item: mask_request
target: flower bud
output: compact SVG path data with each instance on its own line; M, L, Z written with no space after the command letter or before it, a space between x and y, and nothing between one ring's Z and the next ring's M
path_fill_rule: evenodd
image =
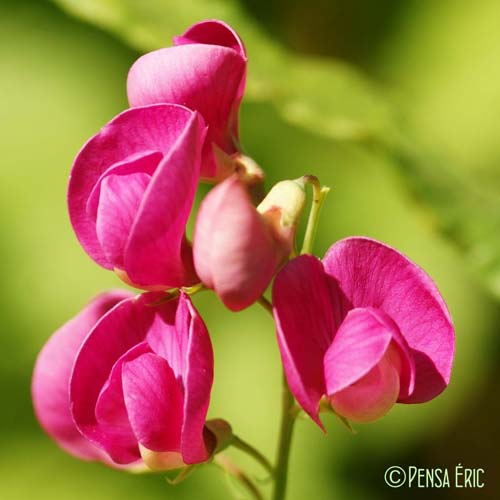
M201 163L201 177L206 181L217 182L230 175L233 170L228 170L220 165L212 147L213 146L230 155L238 152L238 114L245 87L246 78L247 58L243 43L236 32L229 25L217 20L206 20L193 25L182 34L174 39L174 46L160 49L144 55L135 62L130 70L127 81L127 91L129 102L132 107L163 103L180 104L198 112L203 118L208 127Z
M304 185L300 181L290 180L286 180L276 183L267 195L257 208L257 210L270 224L273 230L275 238L281 241L291 249L294 241L296 231L306 200Z
M98 460L110 466L141 471L147 467L154 470L178 469L210 460L219 442L219 435L205 425L213 377L213 354L208 331L188 296L182 292L173 300L160 302L163 293L147 293L134 297L127 292L110 292L96 299L53 335L39 355L34 372L32 390L36 415L44 429L69 453L86 460Z
M206 129L199 114L181 106L166 104L160 104L123 111L87 142L75 160L68 188L68 207L73 228L84 249L94 261L106 269L115 270L122 280L142 289L154 290L193 285L199 281L193 267L191 247L185 236L185 229L195 195L200 173L201 155Z
M264 213L259 212L253 205L246 184L235 174L214 188L205 198L200 208L196 223L193 244L193 254L196 270L203 283L208 287L214 289L226 306L233 311L241 310L256 301L265 290L279 267L288 256L292 247L296 224L293 213L297 213L297 203L294 198L291 204L280 198L282 189L272 190Z

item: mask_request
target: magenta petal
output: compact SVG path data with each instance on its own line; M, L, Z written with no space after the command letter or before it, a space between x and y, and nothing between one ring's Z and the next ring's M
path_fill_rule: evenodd
M176 38L176 46L162 49L144 55L135 62L128 75L127 90L130 106L139 106L158 103L174 103L181 104L201 113L209 128L201 173L204 178L214 178L217 174L211 146L212 141L229 154L236 152L233 138L238 137L238 110L244 91L246 75L246 57L243 44L234 31L223 23L216 21L207 21L191 27L183 36Z
M92 330L83 343L77 355L70 381L70 398L73 416L76 426L84 436L106 450L116 463L122 464L134 462L140 458L138 447L132 443L130 434L121 427L115 427L100 424L96 418L95 409L98 398L112 371L114 365L125 353L145 339L148 329L152 322L155 312L154 308L144 306L144 295L123 301L104 315Z
M153 322L149 329L147 337L147 341L154 353L167 360L174 373L176 378L184 384L183 380L186 371L189 337L190 333L189 326L178 324L178 318L180 315L180 307L184 308L185 297L183 292L178 300L165 302L156 307L156 314Z
M163 156L161 152L147 152L135 154L128 158L110 167L102 174L92 190L87 201L86 212L95 221L97 218L97 213L101 191L101 186L104 179L111 175L117 176L128 175L139 173L147 174L151 177Z
M247 59L245 47L242 41L236 32L227 24L219 20L207 20L198 23L190 27L183 35L174 38L174 43L176 46L188 44L204 44L227 47L237 52L241 57L245 64L236 92L233 98L232 107L225 129L231 133L233 137L228 137L229 143L224 148L224 143L215 140L215 142L229 153L234 149L233 139L238 137L238 112L240 104L244 94L246 82L246 65ZM232 71L237 74L236 67ZM233 95L232 91L227 95Z
M164 155L168 154L193 119L193 112L185 107L167 104L128 109L116 117L87 142L77 156L72 169L68 190L68 206L73 227L80 242L89 255L99 264L109 269L113 267L106 257L97 236L94 217L86 210L90 195L103 174L111 167L124 162L135 161L138 156L150 156L157 152Z
M214 362L212 346L208 332L204 323L188 296L182 293L180 297L176 320L176 328L189 334L185 366L183 375L184 391L184 419L181 438L181 450L184 462L188 464L197 463L207 460L213 450L207 448L203 435L213 380L213 366Z
M179 451L183 414L183 395L173 372L166 360L152 353L146 353L133 360L126 363L123 368L123 388L125 403L131 425L138 441L148 449L154 451Z
M203 44L216 45L230 48L238 52L242 57L246 57L246 52L242 41L236 32L227 24L219 20L212 19L199 22L189 28L180 36L174 38L174 44L177 46L187 44Z
M280 271L275 280L273 288L273 309L282 361L290 389L302 407L321 428L323 427L318 415L320 398L326 393L323 370L323 358L332 342L336 327L329 295L329 284L321 262L313 256L303 255L291 261Z
M157 314L148 334L147 341L157 355L167 360L176 378L182 386L184 394L184 420L182 428L181 447L184 463L196 463L204 461L208 458L212 450L208 450L204 440L203 434L213 380L213 353L209 335L204 322L186 294L181 292L178 303L166 302L157 308Z
M149 175L141 172L127 175L109 175L102 182L96 221L96 230L98 239L109 262L115 267L123 269L124 265L123 255L132 225L137 214L144 193L151 179Z
M410 347L415 364L415 385L413 393L401 402L410 403L424 402L438 395L449 382L454 354L454 330L448 310L436 286L427 274L403 255L390 247L371 239L356 237L339 241L330 248L323 260L326 272L337 281L342 291L354 307L374 307L383 311L393 319Z
M403 372L412 372L410 355L404 343L404 339L399 339L400 335L395 324L381 311L370 308L357 308L350 311L338 329L333 341L325 355L324 365L327 396L341 391L364 376L382 359L394 337L398 348L402 344L400 348L403 365Z
M192 252L185 239L185 228L193 202L199 177L201 149L206 129L201 118L197 113L191 113L189 119L183 123L183 130L178 139L160 163L146 191L130 234L125 256L125 268L131 281L139 285L164 285L170 287L176 287L194 284L197 280L192 261Z
M204 199L197 216L193 245L193 249L196 271L205 285L214 289L226 306L234 312L249 306L259 298L268 286L282 259L281 248L273 238L266 222L253 206L249 195L243 184L236 176L232 176L215 187Z
M125 404L122 385L122 372L124 364L135 359L144 354L152 352L147 342L143 342L133 347L118 359L114 365L108 379L101 390L96 403L95 412L96 419L101 426L105 425L119 427L123 429L124 433L129 435L135 444L136 441L131 429Z
M103 314L122 300L130 296L130 292L122 291L114 291L100 295L89 304L76 316L55 332L45 345L37 358L33 374L32 387L32 395L35 412L40 423L45 430L60 446L73 455L83 459L94 459L108 461L104 453L89 442L76 428L70 412L69 389L69 382L73 363L83 340Z
M225 47L196 44L161 49L147 54L138 59L131 68L128 76L127 89L130 106L141 106L160 103L182 104L201 113L210 129L210 138L224 149L230 147L230 130L228 126L235 102L239 105L239 87L245 72L246 61L235 51Z
M113 367L110 375L100 392L95 407L95 415L99 428L98 444L105 450L116 463L129 463L132 456L133 461L138 460L137 453L137 440L130 424L124 400L122 385L122 371L124 364L150 351L149 347L145 341L132 348L119 358Z
M147 340L155 353L167 360L176 378L182 386L184 397L184 417L181 440L181 451L185 463L198 463L206 460L212 450L208 450L203 437L204 427L210 399L210 394L213 381L213 353L210 338L204 322L186 294L181 291L177 307L172 307L170 301L159 306L155 321L149 331Z

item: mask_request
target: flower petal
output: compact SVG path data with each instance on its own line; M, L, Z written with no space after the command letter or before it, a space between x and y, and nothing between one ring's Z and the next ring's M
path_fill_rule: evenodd
M374 307L383 311L393 319L410 347L416 368L414 390L409 397L399 402L412 403L424 402L437 396L449 382L454 354L454 330L448 310L436 286L428 275L420 268L400 253L388 246L367 238L355 237L339 241L330 248L323 260L326 272L338 282L341 290L354 307Z
M100 177L94 186L87 201L86 212L95 221L97 218L97 214L101 192L101 186L104 179L111 175L119 176L124 175L129 175L139 173L143 173L147 174L151 177L156 169L163 156L161 152L146 152L134 154L122 161L109 167Z
M180 451L181 428L183 419L183 395L173 372L166 360L152 353L146 353L131 361L126 362L123 367L123 390L125 403L130 422L137 440L149 450L161 452L166 451Z
M213 366L214 362L211 341L206 327L201 317L186 294L181 293L176 320L176 328L182 331L189 331L185 371L183 376L184 386L184 419L181 440L181 450L184 462L188 464L198 463L208 459L213 450L206 446L204 435L204 429L210 398L210 394L213 382Z
M208 287L213 288L227 307L234 311L243 309L255 302L268 286L283 257L281 247L272 237L270 228L252 204L249 194L240 180L234 175L213 188L205 198L198 212L195 228L193 247L195 267L203 283Z
M101 318L84 341L77 355L70 381L70 398L73 416L76 426L87 439L106 450L113 460L119 464L130 463L140 459L139 448L131 444L131 435L121 427L104 425L97 421L95 409L99 396L108 379L117 360L131 349L144 340L155 313L155 308L144 306L145 296L139 296L122 301Z
M123 269L124 265L123 255L129 236L131 228L138 211L144 193L151 179L149 175L141 172L127 175L109 175L102 182L96 221L96 230L98 239L109 262L115 267Z
M102 425L114 426L122 429L132 438L134 445L136 440L132 433L123 395L122 378L123 365L146 353L150 353L151 349L147 342L141 342L129 350L117 360L112 369L108 379L101 390L97 400L95 410L96 420Z
M384 416L393 406L397 401L400 390L400 376L396 367L400 357L391 350L395 348L390 344L380 361L375 365L364 375L353 384L334 394L330 398L330 402L335 412L351 421L363 423L375 421ZM392 362L395 357L396 363Z
M185 229L195 195L199 177L201 149L205 133L205 126L199 114L191 113L188 120L182 122L183 129L176 142L164 156L147 188L131 231L125 254L125 269L133 282L139 285L164 285L168 287L177 287L191 285L197 282L192 261L192 251L185 238Z
M184 463L197 463L207 460L212 450L208 449L203 436L213 378L213 353L209 335L204 322L186 294L181 291L177 307L172 309L171 302L163 303L148 334L147 340L155 353L167 360L177 380L181 384L184 396L184 420L182 430L181 446Z
M212 451L207 445L203 436L206 417L210 399L210 394L213 381L213 353L209 335L205 325L202 319L189 298L184 292L180 292L179 301L167 301L156 307L156 315L147 335L147 341L156 355L166 359L183 391L184 399L184 420L182 428L181 446L184 463L198 463L206 460Z
M302 407L321 428L323 427L318 415L319 401L326 391L323 370L323 359L332 341L336 328L334 309L330 301L330 286L321 261L310 255L303 255L292 260L280 271L275 280L273 288L273 309L282 361L290 389Z
M229 155L236 151L232 137L238 137L238 111L244 90L246 75L246 57L243 44L234 31L225 24L218 21L207 21L193 26L182 36L175 39L177 46L158 50L147 54L138 59L131 68L128 76L127 87L128 98L131 106L139 106L157 103L179 103L201 113L209 128L202 167L202 177L211 178L217 175L211 145L213 141Z
M413 364L407 347L395 324L382 311L371 308L355 308L349 312L337 331L333 340L325 355L324 362L327 395L331 395L340 391L357 381L369 372L382 359L392 341L397 345L403 365L400 369L405 373L412 372ZM409 374L405 376L409 380Z
M189 28L180 36L174 38L174 44L177 46L187 44L203 44L216 45L230 48L239 53L242 57L246 58L246 51L242 41L236 32L228 24L215 19L198 22Z
M55 332L42 349L37 359L33 373L32 388L32 395L35 412L43 428L57 443L69 453L82 459L95 459L107 462L108 460L104 453L87 440L76 428L70 411L69 388L70 375L75 358L82 342L95 324L107 311L125 298L130 297L130 293L125 291L112 291L100 295L90 303L76 316Z
M184 386L184 377L186 373L187 357L189 338L189 329L186 325L180 324L177 317L181 315L179 310L186 299L182 291L179 299L167 301L156 307L156 314L154 320L149 329L147 336L147 341L154 353L167 360L169 365L172 369L177 380Z
M158 152L166 155L185 130L193 115L192 111L184 107L170 104L162 104L126 110L116 117L87 142L77 156L72 169L68 189L68 206L73 227L80 242L88 254L99 264L109 269L113 267L106 257L97 237L94 219L87 211L87 204L92 191L104 172L113 166L136 156Z

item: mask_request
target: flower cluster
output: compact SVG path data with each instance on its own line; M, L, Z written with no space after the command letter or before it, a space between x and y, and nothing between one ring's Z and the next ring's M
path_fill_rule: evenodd
M144 292L136 296L126 291L111 291L98 296L51 337L39 355L34 371L32 391L35 411L42 426L66 451L82 459L98 460L115 467L168 470L208 461L230 440L230 426L206 420L213 378L213 352L206 327L189 296L201 287L213 290L229 310L238 311L258 301L273 280L272 307L287 384L300 406L322 428L319 412L329 410L355 423L373 421L385 415L395 403L420 403L434 398L448 385L454 354L454 330L448 310L434 283L425 272L397 251L369 238L353 237L334 243L322 261L311 255L307 244L297 257L296 230L306 201L305 188L313 176L278 182L262 200L255 195L263 183L264 172L241 151L238 134L238 114L245 87L247 59L244 45L236 33L223 22L211 20L196 24L174 40L174 45L139 57L129 72L127 89L130 107L113 119L85 144L74 161L68 188L68 208L74 231L85 251L99 265L116 273L124 282ZM185 233L199 181L216 184L203 199L197 214L192 242ZM314 233L316 221L313 208L305 238Z

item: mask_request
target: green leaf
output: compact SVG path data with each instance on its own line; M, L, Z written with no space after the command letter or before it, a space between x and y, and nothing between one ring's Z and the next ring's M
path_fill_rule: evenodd
M330 138L341 140L367 140L382 139L389 133L391 126L391 115L388 107L376 88L358 72L347 65L327 59L304 57L290 53L263 32L245 11L237 0L184 0L180 3L169 0L149 0L143 3L132 0L53 0L69 12L112 32L141 52L171 45L172 37L181 33L192 24L205 18L217 18L226 21L240 33L245 43L249 57L249 66L246 99L256 101L271 101L285 120Z

